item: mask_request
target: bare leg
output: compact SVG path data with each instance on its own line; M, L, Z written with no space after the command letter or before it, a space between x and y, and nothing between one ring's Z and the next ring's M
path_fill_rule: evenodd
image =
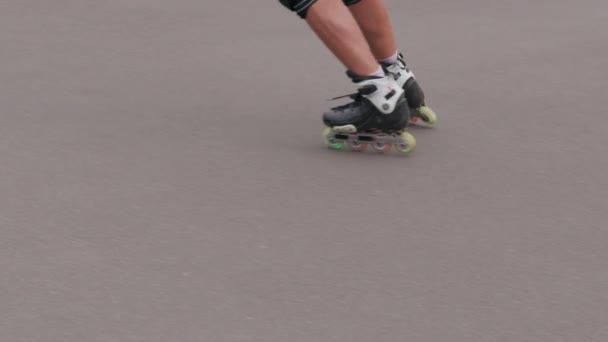
M309 9L306 20L309 25L317 35L339 60L350 70L356 74L361 76L373 74L378 71L379 65L371 51L366 40L353 16L341 0L319 0Z
M410 123L428 126L434 126L437 120L437 116L425 103L425 94L410 69L406 65L402 55L394 56L398 52L395 42L392 25L388 11L384 0L362 0L354 5L348 6L350 10L361 29L376 59L380 61L385 60L391 65L386 68L390 73L396 76L397 83L404 88L409 107L413 109ZM388 62L394 58L401 63Z
M376 59L381 60L388 58L395 54L397 50L389 14L384 0L363 0L358 3L349 7L352 14L356 20L366 39Z

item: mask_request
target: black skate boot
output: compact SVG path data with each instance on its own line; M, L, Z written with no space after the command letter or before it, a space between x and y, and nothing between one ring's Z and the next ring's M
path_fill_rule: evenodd
M370 143L375 151L386 153L394 146L397 151L403 154L409 154L415 149L416 140L410 133L402 131L408 126L409 110L404 96L404 92L391 75L383 77L358 77L347 71L347 74L358 87L357 93L336 98L336 99L349 96L354 100L350 103L332 108L323 114L323 121L327 127L322 134L327 146L334 149L342 149L345 144L353 151L363 151Z
M399 53L397 61L393 64L383 64L382 66L387 73L394 75L396 82L404 89L405 94L411 114L409 121L410 124L429 127L435 126L437 119L436 114L425 103L425 96L423 91L410 68L406 64L403 54Z

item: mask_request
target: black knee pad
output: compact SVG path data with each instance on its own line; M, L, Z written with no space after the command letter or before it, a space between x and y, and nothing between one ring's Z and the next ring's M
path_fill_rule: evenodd
M308 10L317 0L279 0L285 7L299 15L302 19L306 18L306 17Z
M343 1L346 6L350 6L355 4L361 1L362 0L343 0Z

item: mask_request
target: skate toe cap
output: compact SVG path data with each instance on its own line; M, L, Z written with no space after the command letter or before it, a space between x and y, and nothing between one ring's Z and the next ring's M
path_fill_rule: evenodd
M340 120L337 119L340 119L336 117L335 113L328 112L324 112L322 116L323 123L327 126L329 127L340 124Z

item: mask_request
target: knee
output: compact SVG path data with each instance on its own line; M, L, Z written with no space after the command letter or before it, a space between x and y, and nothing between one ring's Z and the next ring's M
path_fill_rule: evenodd
M309 8L318 0L279 0L281 4L290 10L294 12L303 19L305 19Z

